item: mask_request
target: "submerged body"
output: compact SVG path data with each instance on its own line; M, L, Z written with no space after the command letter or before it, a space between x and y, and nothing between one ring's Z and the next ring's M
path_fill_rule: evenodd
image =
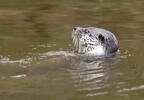
M118 42L116 38L112 32L111 34L111 32L104 29L92 27L83 28L81 27L75 27L73 30L72 34L73 40L78 50L78 53L82 53L87 55L102 56L111 56L117 54L118 54L119 50Z

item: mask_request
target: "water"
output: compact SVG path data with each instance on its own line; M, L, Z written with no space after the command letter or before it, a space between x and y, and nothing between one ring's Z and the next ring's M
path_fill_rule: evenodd
M23 1L15 0L1 0L0 7L0 98L3 100L64 100L144 100L144 73L143 69L144 63L143 64L144 54L144 18L143 7L144 1L142 0L72 0L40 0L27 0ZM115 34L119 41L120 51L120 55L117 57L106 59L97 59L93 61L90 61L71 52L74 48L71 37L71 32L74 26L93 26L103 28L109 30Z

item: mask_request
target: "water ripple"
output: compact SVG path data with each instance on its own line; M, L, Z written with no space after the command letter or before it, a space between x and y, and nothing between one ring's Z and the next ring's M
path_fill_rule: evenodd
M7 64L14 64L15 63L26 64L30 63L32 60L32 58L21 59L17 60L11 60L10 58L6 57L1 57L0 62L0 63Z
M137 86L128 88L118 89L120 90L107 91L95 93L88 94L85 96L95 96L107 94L114 93L120 93L132 91L144 89L144 85L141 85Z
M19 75L9 76L12 78L22 78L28 76L25 74L21 74Z

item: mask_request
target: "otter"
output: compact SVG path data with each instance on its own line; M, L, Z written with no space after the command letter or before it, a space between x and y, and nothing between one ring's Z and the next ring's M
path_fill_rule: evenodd
M118 40L117 39L113 33L107 30L101 28L89 27L74 27L73 31L72 32L73 41L75 46L76 46L78 54L79 53L88 55L99 56L105 56L107 57L118 54L119 52Z

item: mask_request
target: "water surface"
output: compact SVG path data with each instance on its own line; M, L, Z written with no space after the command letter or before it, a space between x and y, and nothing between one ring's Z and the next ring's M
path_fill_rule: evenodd
M144 11L143 0L60 0L27 0L23 1L17 0L1 0L0 7L0 98L3 100L70 100L144 100L144 72L143 68L144 64L143 62L144 56ZM120 56L107 59L97 59L93 61L90 61L82 57L79 57L71 52L74 48L71 37L71 32L74 26L93 26L107 29L114 33L119 41L120 51Z

